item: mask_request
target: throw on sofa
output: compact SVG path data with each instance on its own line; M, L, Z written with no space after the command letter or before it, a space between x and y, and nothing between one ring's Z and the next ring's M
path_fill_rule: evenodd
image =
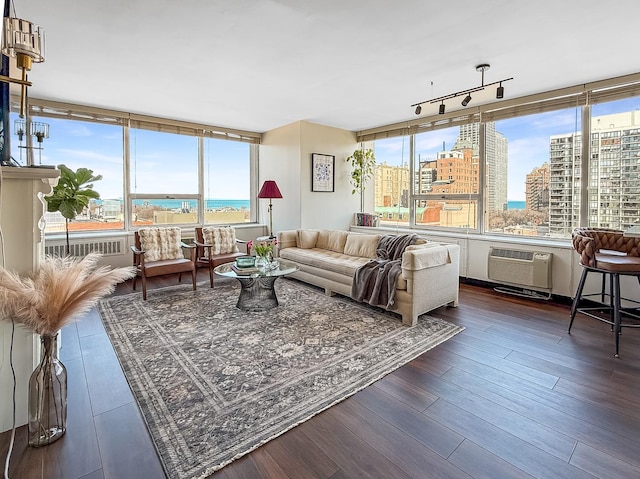
M336 230L324 230L318 231L301 229L278 232L278 257L297 263L300 269L292 277L323 288L328 296L337 293L351 297L353 280L356 270L375 257L380 235L359 233ZM454 244L442 244L418 239L418 243L407 247L402 255L401 266L402 271L397 280L394 303L389 309L400 314L405 325L415 325L419 315L445 305L457 307L459 286L459 246Z

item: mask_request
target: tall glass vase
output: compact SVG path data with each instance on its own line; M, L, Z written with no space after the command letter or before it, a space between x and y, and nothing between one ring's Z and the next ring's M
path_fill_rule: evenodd
M66 431L67 409L67 372L65 367L59 360L57 356L57 334L52 336L45 335L41 336L41 361L32 374L29 381L29 418L28 429L29 437L28 441L30 446L39 447L52 443L64 435Z

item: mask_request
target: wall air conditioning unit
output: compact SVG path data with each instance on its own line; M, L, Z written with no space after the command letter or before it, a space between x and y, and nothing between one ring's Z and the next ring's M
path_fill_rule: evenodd
M548 293L547 299L551 298L552 279L551 272L553 253L544 252L517 250L491 247L489 252L488 263L488 278L493 281L510 285L520 288L518 291L511 288L495 288L499 291L523 295L529 297L542 298L535 290L542 290Z

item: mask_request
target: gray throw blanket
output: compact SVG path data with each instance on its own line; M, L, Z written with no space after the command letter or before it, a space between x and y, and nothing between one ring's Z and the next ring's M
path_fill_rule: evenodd
M403 252L407 246L415 243L418 235L385 235L380 238L376 251L377 259L372 259L356 270L352 286L351 297L355 300L392 310L395 302L395 294L397 279L401 272L401 261Z

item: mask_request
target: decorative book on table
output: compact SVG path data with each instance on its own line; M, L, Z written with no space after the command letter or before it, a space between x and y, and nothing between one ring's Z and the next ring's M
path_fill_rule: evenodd
M239 267L235 264L231 264L231 268L236 274L241 275L249 275L260 272L258 271L260 270L256 267Z

